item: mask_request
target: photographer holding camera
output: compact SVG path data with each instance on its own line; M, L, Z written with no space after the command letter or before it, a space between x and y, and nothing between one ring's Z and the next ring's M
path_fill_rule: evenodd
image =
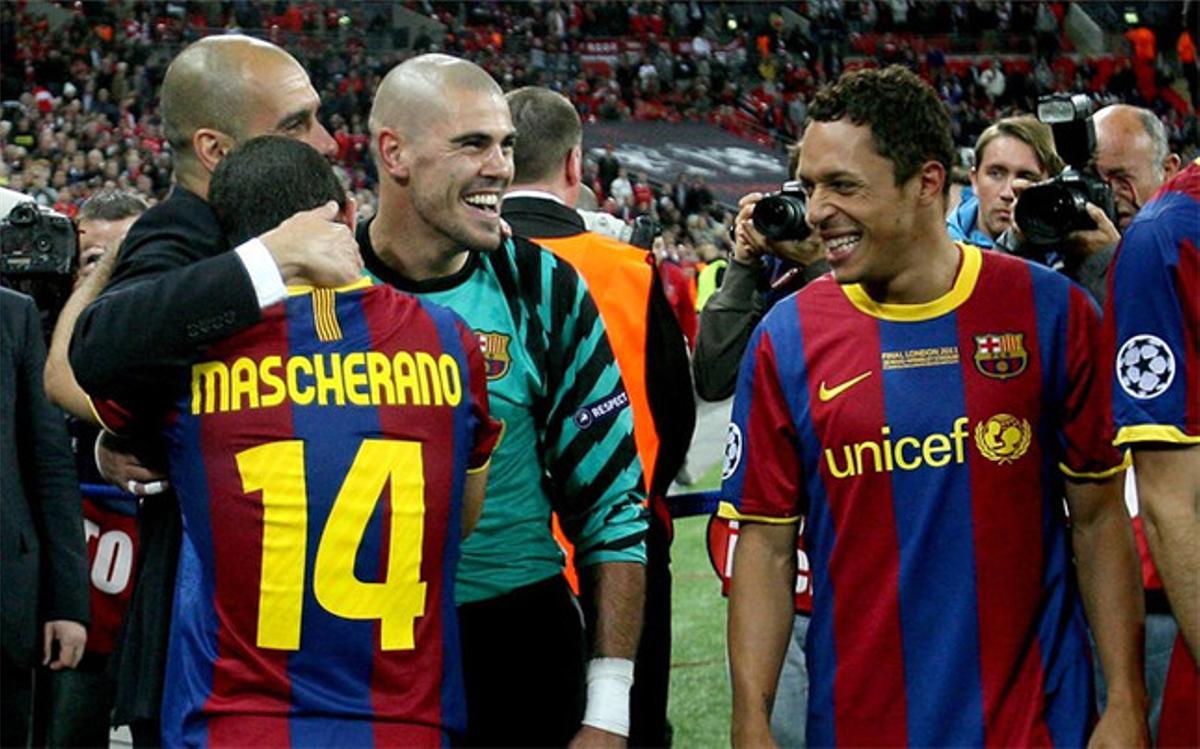
M995 240L994 249L1021 256L1060 271L1084 287L1098 304L1103 304L1106 293L1107 270L1119 237L1114 221L1116 216L1111 190L1092 165L1097 140L1091 102L1086 95L1043 96L1038 103L1038 120L1052 131L1056 158L1065 168L1049 170L1050 178L1035 182L1022 175L1012 181L1011 224Z
M805 222L805 200L797 182L787 182L777 194L748 193L739 200L739 210L731 228L735 248L721 284L702 309L692 367L698 395L705 400L716 401L731 397L736 384L737 372L753 329L775 302L829 271L820 239ZM792 631L772 709L771 734L779 746L804 746L805 739L808 685L804 646L811 609L811 595L799 596ZM795 177L799 165L800 146L789 148L789 174ZM796 537L798 553L802 552L800 536Z
M1024 179L1014 180L1012 189L1018 197L1012 209L1013 225L996 240L995 248L1057 268L1084 287L1100 305L1105 302L1108 270L1121 233L1150 195L1179 170L1179 155L1170 153L1165 128L1152 111L1124 104L1109 105L1090 117L1091 103L1084 95L1043 97L1039 104L1039 119L1051 126L1057 149L1068 167L1049 180L1033 184Z
M755 192L742 196L731 232L734 242L733 254L721 284L702 308L693 363L693 371L698 395L706 401L720 401L733 395L738 368L752 329L774 302L828 271L819 238L812 234L804 219L804 201L797 184L788 182L782 191L770 196ZM789 149L789 174L794 176L800 154L798 145Z
M1055 138L1069 167L1055 178L1032 185L1017 179L1012 187L1020 196L1014 211L1015 225L998 240L995 247L1053 266L1085 287L1100 304L1105 304L1109 271L1121 235L1151 196L1180 169L1180 157L1170 152L1165 127L1150 110L1123 104L1109 105L1089 118L1087 100L1071 96L1072 111L1065 114L1039 108L1042 118L1055 120ZM1138 544L1142 562L1146 612L1145 665L1151 734L1156 736L1167 675L1178 627L1144 544ZM1066 103L1066 97L1048 97L1054 103ZM1142 535L1142 528L1135 522L1136 533Z
M1125 104L1114 104L1101 109L1094 117L1096 133L1095 169L1113 191L1117 228L1123 234L1141 208L1160 187L1180 170L1181 160L1179 155L1170 152L1166 129L1157 116L1150 110Z
M1017 192L1014 186L1022 182L1039 182L1062 171L1064 165L1054 148L1054 137L1049 127L1032 116L1016 116L1002 119L987 127L978 138L973 152L974 164L970 172L970 190L964 189L960 203L946 218L947 227L952 240L966 242L988 249L993 248L998 238L1013 226L1013 213Z

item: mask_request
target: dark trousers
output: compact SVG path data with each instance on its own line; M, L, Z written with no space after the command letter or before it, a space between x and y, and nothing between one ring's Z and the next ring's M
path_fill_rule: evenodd
M516 590L501 597L458 606L467 698L468 730L458 743L462 746L565 746L580 728L585 697L585 646L582 617L577 603L563 576L557 576Z
M109 745L109 723L115 683L105 672L105 657L87 654L76 669L53 671L42 669L37 672L37 708L35 716L34 744L50 747L72 747L106 749Z
M162 746L162 738L161 723L156 719L138 719L129 723L133 746L139 749L154 749Z
M31 724L33 676L32 669L16 664L5 655L0 657L2 668L0 672L0 744L4 747L25 747L29 745Z

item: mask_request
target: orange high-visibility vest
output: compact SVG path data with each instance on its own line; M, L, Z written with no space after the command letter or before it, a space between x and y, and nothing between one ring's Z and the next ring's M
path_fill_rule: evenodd
M533 239L571 264L585 280L601 314L633 411L634 435L645 478L645 488L649 494L657 459L659 440L647 395L646 372L647 316L654 271L646 251L600 234L587 232L571 237Z
M653 498L649 496L658 454L659 439L647 396L646 369L647 322L649 298L655 272L647 252L610 237L590 232L569 237L534 239L572 265L584 279L595 301L609 338L633 412L634 438L643 468L644 484L649 501L653 506ZM574 548L563 532L555 514L552 527L555 536L567 555L565 574L575 593L579 591L578 574L573 564Z
M601 316L632 408L635 443L642 467L650 511L660 519L670 537L671 521L663 496L673 476L657 476L663 444L650 403L649 365L672 370L672 361L678 358L680 371L655 372L655 377L679 382L673 386L687 392L690 404L691 382L685 340L663 295L650 252L598 233L587 231L575 211L552 199L540 198L535 202L506 198L503 213L517 232L523 234L571 265L585 281ZM665 457L686 449L694 426L694 408L688 414L667 413L657 414L679 432L673 432ZM578 593L578 580L573 564L573 548L554 516L552 526L555 537L567 554L567 568L564 574ZM653 327L669 338L674 330L678 335L678 352L658 351L659 347L669 348L673 342L654 339L655 351L649 352ZM655 391L661 399L664 382L656 382ZM660 406L671 411L678 405L664 401ZM650 353L654 355L654 362L647 361Z

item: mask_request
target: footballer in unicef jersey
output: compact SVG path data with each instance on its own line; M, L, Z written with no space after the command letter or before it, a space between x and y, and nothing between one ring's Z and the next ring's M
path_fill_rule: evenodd
M1121 457L1104 439L1106 410L1094 391L1090 351L1100 325L1085 293L1058 274L1015 258L961 244L961 266L951 291L926 305L892 305L875 302L860 285L840 286L828 276L776 305L755 331L741 370L725 457L723 497L733 502L741 519L779 523L803 516L813 584L813 615L806 646L810 679L808 738L811 745L1083 745L1093 712L1090 656L1063 515L1064 477L1107 476L1121 467Z
M272 745L372 746L437 744L466 725L453 581L459 555L463 490L467 471L485 467L500 427L488 416L485 368L477 337L451 311L366 281L343 291L313 290L264 310L262 322L210 348L190 372L190 384L165 420L171 478L183 510L184 527L163 705L164 742L169 746ZM128 427L141 418L112 403L96 404L108 426Z

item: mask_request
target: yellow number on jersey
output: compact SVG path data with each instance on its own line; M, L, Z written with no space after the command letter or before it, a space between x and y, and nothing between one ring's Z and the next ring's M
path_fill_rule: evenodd
M426 584L420 578L424 521L424 482L421 446L418 442L364 439L336 498L318 544L313 576L314 594L319 604L332 614L349 619L380 619L382 650L413 649L415 619L425 613ZM266 649L297 650L300 646L307 531L307 500L302 441L292 440L269 443L243 451L236 456L245 492L261 491L264 511L257 645ZM386 490L389 497L390 521L385 579L377 584L359 581L354 572L355 557L376 504Z

